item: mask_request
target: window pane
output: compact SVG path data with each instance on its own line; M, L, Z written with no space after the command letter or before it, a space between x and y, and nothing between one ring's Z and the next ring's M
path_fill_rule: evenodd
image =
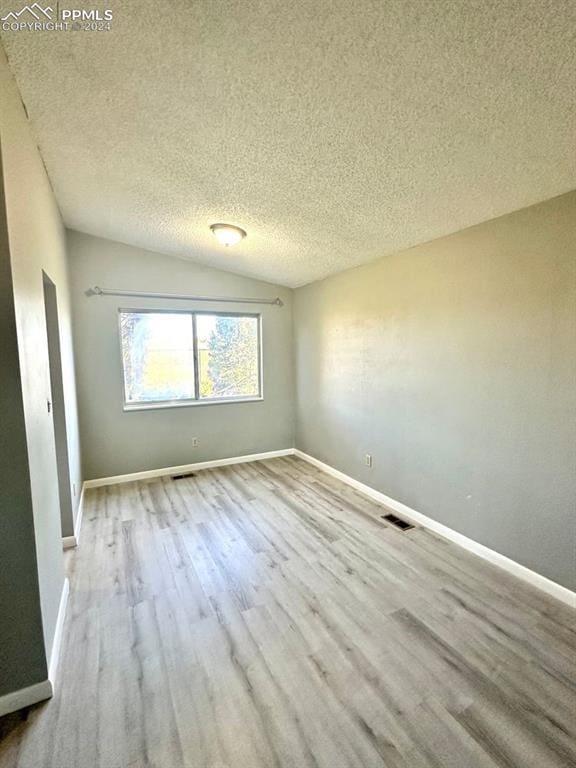
M154 313L142 313L122 312L120 316L120 329L124 371L125 397L127 403L189 399L194 399L194 370L192 316L188 314Z
M259 325L258 318L252 316L242 317L198 314L196 319L198 344L200 399L210 399L244 397L258 397L260 393L259 388Z

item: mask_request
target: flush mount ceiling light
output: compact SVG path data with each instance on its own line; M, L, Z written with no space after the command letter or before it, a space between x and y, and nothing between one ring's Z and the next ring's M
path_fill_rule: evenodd
M236 244L242 240L247 234L244 230L239 227L233 225L221 223L217 223L210 225L210 228L220 244L227 246L231 246Z

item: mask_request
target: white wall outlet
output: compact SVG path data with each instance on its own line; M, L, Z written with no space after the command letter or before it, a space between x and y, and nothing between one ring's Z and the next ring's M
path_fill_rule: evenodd
M364 460L365 466L370 467L370 469L373 465L373 461L372 454L368 453L366 454L365 455Z
M197 437L193 437L191 441L192 446L193 448L197 448L199 445L199 440Z

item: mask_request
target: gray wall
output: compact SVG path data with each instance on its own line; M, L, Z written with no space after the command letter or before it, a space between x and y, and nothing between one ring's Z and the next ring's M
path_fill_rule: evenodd
M89 479L292 447L294 436L294 410L292 326L292 290L193 264L185 260L150 252L76 232L67 232L72 293L84 474ZM112 297L86 297L84 291L94 285L145 291L234 296L281 297L285 304L282 308L273 306L249 307L248 311L262 311L264 398L262 402L208 405L124 412L118 324L118 308L150 308L207 309L207 304ZM247 306L227 303L222 305L209 305L212 309L240 311ZM199 448L192 448L192 437L199 438Z
M0 179L0 425L0 545L0 696L46 679L47 667L43 641L31 491L18 351L3 185Z
M55 198L3 52L0 47L0 135L2 143L6 204L19 356L33 514L45 656L50 657L64 577L57 473L52 415L47 409L47 400L51 398L43 288L43 269L56 285L58 292L62 359L72 481L79 491L81 479L76 403L67 283L67 265L65 253L65 233ZM36 638L32 630L26 642L42 644L42 637Z
M442 523L572 589L576 588L576 192L335 276L295 291L294 307L297 380L297 447ZM373 469L362 466L365 452L374 454Z

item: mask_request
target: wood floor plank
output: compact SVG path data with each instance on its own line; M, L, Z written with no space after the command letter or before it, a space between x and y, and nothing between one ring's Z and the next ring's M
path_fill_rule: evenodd
M422 528L401 532L382 521L386 508L294 456L206 470L178 480L162 478L86 491L82 543L66 556L71 588L59 682L53 700L0 719L0 768L313 768L575 768L576 756L576 614L566 606Z

